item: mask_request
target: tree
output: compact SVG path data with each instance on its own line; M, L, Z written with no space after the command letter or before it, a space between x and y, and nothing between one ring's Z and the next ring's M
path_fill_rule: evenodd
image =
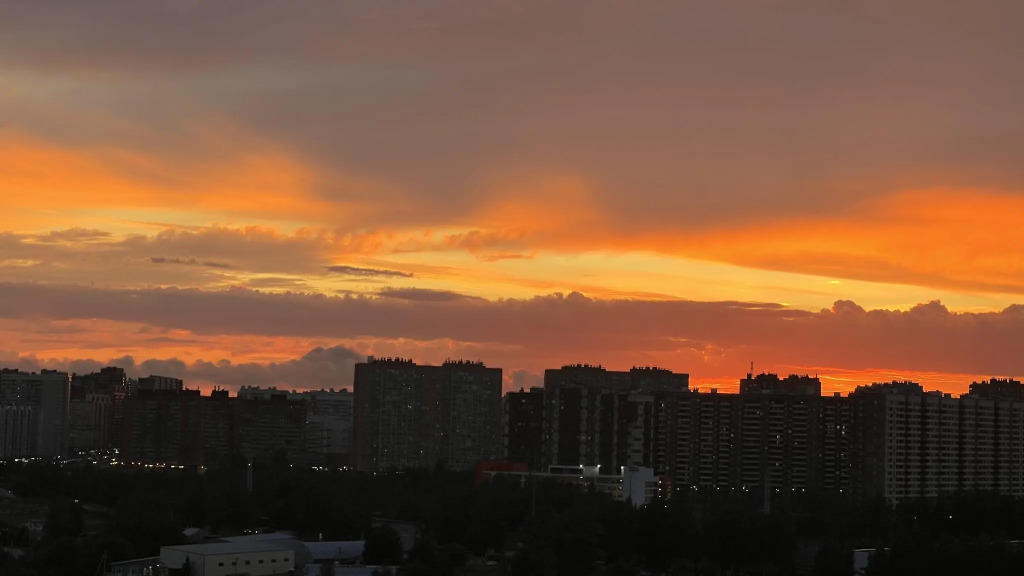
M369 565L397 565L401 563L402 557L402 544L399 534L390 526L382 525L371 529L365 540L363 555L363 563Z
M840 576L851 575L853 572L853 558L850 548L837 544L827 544L818 551L815 558L812 572L814 576Z
M51 501L46 519L45 532L48 538L53 539L78 537L84 528L84 524L80 505L66 498L61 498Z

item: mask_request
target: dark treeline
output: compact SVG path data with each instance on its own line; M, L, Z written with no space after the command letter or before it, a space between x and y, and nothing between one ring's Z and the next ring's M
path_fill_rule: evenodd
M241 459L202 474L189 470L136 470L9 463L0 469L0 483L22 499L46 502L49 510L42 536L36 539L17 526L0 525L0 544L28 551L21 559L5 554L0 561L0 574L93 574L105 552L108 562L157 554L161 545L183 543L182 530L188 526L209 527L211 533L230 534L249 528L293 531L306 540L367 539L366 554L373 563L399 560L393 531L370 528L374 516L413 521L421 524L421 538L397 572L408 575L482 573L483 567L466 565L470 557L486 557L497 561L487 573L525 575L566 575L658 573L676 575L775 574L852 575L852 548L885 547L869 568L869 574L1012 574L1024 563L1024 553L1009 542L1024 537L1024 500L985 494L952 496L891 506L880 500L857 503L846 497L799 494L773 498L768 514L755 494L687 493L637 509L607 496L548 481L535 484L504 478L476 485L471 474L436 470L414 470L377 475L292 468L284 460L253 467L253 492L246 491L247 464ZM89 521L99 505L103 521Z

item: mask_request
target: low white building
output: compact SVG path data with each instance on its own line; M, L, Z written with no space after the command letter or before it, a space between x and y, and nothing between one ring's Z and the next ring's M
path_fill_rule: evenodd
M637 507L646 505L662 494L660 479L650 467L623 466L611 470L597 466L569 465L551 465L546 473L539 472L505 471L484 471L484 474L491 476L515 476L525 480L529 478L548 478L571 484L575 484L583 488L593 487L597 491L610 495L614 499L631 503Z
M166 572L161 564L158 557L143 558L111 563L107 572L107 576L164 576Z
M265 576L292 573L295 568L295 553L293 549L269 541L265 543L255 542L230 542L162 547L160 553L160 563L172 570L184 570L186 562L191 563L190 576L225 576L239 574L245 574L251 576Z

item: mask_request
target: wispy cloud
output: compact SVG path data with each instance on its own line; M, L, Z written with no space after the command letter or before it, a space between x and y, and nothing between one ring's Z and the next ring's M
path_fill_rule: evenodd
M227 269L233 267L229 264L220 262L208 261L200 261L195 258L177 258L155 257L150 257L150 262L156 264L169 264L188 265Z
M413 273L396 270L357 267L346 265L334 265L326 267L327 272L348 276L372 278L370 277L382 277L386 278L391 277L410 278L414 276Z

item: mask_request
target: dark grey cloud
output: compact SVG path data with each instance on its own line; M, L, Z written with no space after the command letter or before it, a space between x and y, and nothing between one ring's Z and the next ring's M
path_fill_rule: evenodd
M227 269L232 267L230 264L212 261L200 261L195 258L177 258L155 257L150 257L150 262L156 264L171 264L188 265Z
M528 390L533 387L538 387L543 386L543 374L538 372L533 372L521 369L519 370L513 370L506 376L511 384L510 389L515 390Z
M346 265L333 265L326 267L326 271L336 274L365 278L373 278L377 277L386 278L395 277L406 278L410 278L414 276L412 273L395 270L357 267Z
M839 301L834 308L816 312L792 309L774 304L730 302L594 300L577 293L495 301L460 298L411 301L399 298L339 297L303 294L270 294L241 289L210 291L173 289L105 290L83 287L0 283L0 317L66 319L95 318L188 330L204 335L241 334L353 340L406 340L413 343L446 340L471 349L490 363L531 370L576 361L621 365L648 364L669 357L681 368L716 364L740 374L752 359L763 365L779 364L867 369L879 368L1004 375L1024 375L1024 362L1018 344L1024 340L1024 306L1013 306L991 313L953 313L937 302L922 304L905 311L865 310L851 302Z
M1024 144L1024 79L1015 71L1023 44L1015 23L1024 19L1024 4L1010 0L938 4L921 0L691 3L662 0L636 5L606 0L586 4L457 1L444 3L352 1L296 7L275 2L139 3L127 0L83 3L69 1L6 4L0 13L0 65L22 89L0 101L19 129L75 144L117 138L135 147L187 154L192 140L181 118L224 118L301 154L329 173L337 166L405 189L404 198L390 198L374 225L410 220L429 225L459 220L492 199L491 185L513 181L511 195L552 173L578 175L593 186L593 200L627 230L763 218L795 213L830 213L854 199L900 187L969 186L1024 189L1024 169L1016 159ZM376 200L355 185L325 178L317 191L326 199Z
M194 386L200 382L218 385L232 389L245 385L254 386L282 386L299 389L342 388L351 386L354 363L365 359L364 355L342 346L314 348L301 357L281 362L257 363L234 363L226 359L212 361L200 360L188 363L176 358L150 359L139 362L131 356L110 359L105 362L88 359L39 358L33 355L19 356L11 352L0 351L0 367L16 368L35 372L41 369L56 369L79 374L93 372L105 366L117 366L123 368L131 377L140 377L154 374L181 378Z
M388 287L379 291L378 295L385 298L393 298L403 300L419 302L449 302L453 301L478 298L452 291L411 287L409 288L400 288Z

